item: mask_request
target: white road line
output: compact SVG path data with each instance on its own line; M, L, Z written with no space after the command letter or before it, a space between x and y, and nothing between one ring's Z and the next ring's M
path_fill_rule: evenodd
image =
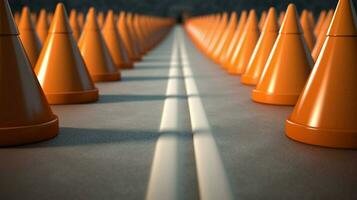
M178 37L179 41L183 68L184 79L186 87L186 92L188 96L188 100L193 136L194 149L197 169L200 198L204 200L215 200L222 199L227 200L234 199L232 190L217 147L215 140L212 134L211 130L197 87L196 83L194 79L187 53L182 28Z
M182 98L180 101L179 96L185 95L184 82L177 77L182 76L182 71L179 67L178 56L178 48L176 30L174 32L174 40L172 50L171 61L169 73L169 77L164 105L160 127L159 129L161 134L157 142L152 166L146 199L151 200L171 200L180 199L180 170L179 172L180 164L179 159L180 155L179 146L179 130L182 130L183 123L179 115L179 111L184 106L188 106L182 103Z

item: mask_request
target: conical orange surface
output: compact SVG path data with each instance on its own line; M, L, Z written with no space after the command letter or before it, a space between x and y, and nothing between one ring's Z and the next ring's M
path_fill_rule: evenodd
M313 33L314 29L314 28L316 24L315 23L314 15L312 11L308 11L308 17L312 30Z
M117 29L120 35L121 36L122 36L123 41L128 53L130 60L135 61L133 60L138 60L140 57L139 53L135 51L133 46L131 37L126 24L125 14L124 12L120 12L118 21L117 22ZM111 14L112 15L113 10L110 10Z
M314 29L314 35L317 37L320 33L322 27L324 23L326 16L326 11L324 10L322 11L321 11L318 19Z
M70 17L69 21L72 31L73 36L77 42L79 40L81 32L81 28L78 22L77 15L77 14L76 10L72 9L70 13Z
M307 10L303 10L300 20L301 26L303 30L305 40L308 47L311 52L313 48L314 47L316 38L315 37L313 33L313 28L308 15L309 15L308 11Z
M55 14L49 30L49 34L38 61L35 70L36 74L50 104L65 104L91 102L98 100L98 91L95 87L90 76L72 33L68 20L67 14L63 4L59 3L56 8Z
M259 30L262 31L264 26L267 15L267 12L265 11L264 10L261 14L261 15L258 26L259 26Z
M357 148L357 125L356 121L357 105L357 80L356 76L357 72L357 59L356 55L357 49L357 19L352 0L340 0L330 26L326 41L318 60L297 104L292 114L286 122L286 132L287 136L295 140L310 144L338 148Z
M48 18L47 15L46 10L42 9L41 9L37 23L36 28L37 33L42 44L43 43L44 43L47 37L49 26Z
M230 64L228 70L229 73L235 75L239 75L245 72L245 70L249 62L249 60L253 52L257 42L258 41L260 32L259 31L257 19L256 14L254 10L251 10L245 27L244 32L240 40L238 45L234 51L233 55L230 61Z
M84 26L85 20L85 16L83 12L79 12L77 15L77 18L80 29L82 30Z
M285 12L283 11L281 12L280 13L278 20L279 25L282 25L285 15Z
M221 38L227 25L228 14L227 13L223 13L222 19L220 21L216 31L215 32L214 36L211 41L207 49L207 51L208 55L212 58L213 57L213 53L217 46L221 41Z
M317 59L319 55L325 41L327 32L331 22L334 12L331 10L330 10L325 18L324 23L320 31L320 33L318 37L317 41L312 52L312 56L315 62L316 62Z
M31 19L30 9L29 11L28 7L24 7L22 11L21 18L20 22L18 28L19 26L20 37L23 45L32 67L35 67L37 60L41 50L41 43L36 32L34 25Z
M14 19L16 24L18 25L20 22L20 16L19 12L16 11L14 15Z
M246 26L247 17L247 13L246 11L242 11L239 21L239 22L236 28L233 36L229 45L227 49L223 54L220 62L223 69L228 69L230 64L230 60L234 53L234 52L238 45L244 30L245 24Z
M277 20L276 12L274 8L270 8L268 14L266 18L266 22L264 26L263 31L260 37L250 60L247 68L245 72L242 76L241 81L242 83L252 85L256 85L259 79L267 61L276 39L278 35L279 27Z
M58 118L52 112L48 104L23 48L19 36L19 34L12 16L7 0L0 0L0 46L0 74L0 137L0 146L4 146L17 145L36 142L49 139L54 137L59 133L58 122Z
M93 81L113 81L120 80L120 74L114 64L106 45L102 35L98 24L97 24L95 12L94 8L90 8L89 12L88 12L85 25L82 34L78 43L81 52L89 72L91 76Z
M37 14L35 12L31 12L31 19L34 24L38 23L37 22Z
M252 99L257 102L270 104L283 105L295 105L308 77L313 64L311 56L304 39L301 27L298 20L298 15L295 6L291 4L288 7L279 35L275 43L261 77L256 88L252 93Z
M229 45L232 41L232 38L234 34L236 28L237 22L237 14L234 12L233 12L230 17L229 23L228 24L222 36L221 40L213 53L213 58L218 64L220 61L221 56L222 58L222 52L223 54L226 52Z
M48 14L48 19L49 23L51 23L53 18L53 13L51 12L49 13Z
M97 19L99 27L102 28L104 24L105 16L104 18L104 13L103 12L99 12L97 17L98 21Z
M125 30L127 31L126 35L128 36L134 55L133 61L140 61L141 59L141 55L139 46L136 39L135 33L132 26L132 18L130 13L127 13L121 12L119 18L117 28L119 33L120 32ZM125 19L124 20L124 21L121 20ZM122 34L125 35L124 33ZM124 37L126 36L122 36Z
M131 62L127 53L126 50L124 43L116 28L113 12L109 12L107 15L105 23L102 29L103 36L113 60L116 67L120 69L131 68L133 67L133 63Z

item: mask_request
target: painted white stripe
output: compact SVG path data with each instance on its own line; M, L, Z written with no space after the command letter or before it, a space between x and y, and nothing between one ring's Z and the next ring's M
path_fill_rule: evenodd
M222 199L227 200L234 199L232 189L221 159L217 145L213 136L211 130L197 87L196 83L194 79L190 63L188 58L182 28L178 36L180 46L183 69L184 80L188 97L189 110L190 114L193 137L194 148L197 170L200 198L204 200L213 200Z
M176 30L174 32L174 40L172 50L171 61L169 73L169 77L161 122L159 130L161 134L157 142L149 182L146 199L151 200L172 200L179 199L179 177L180 179L179 170L179 140L178 131L182 128L183 124L180 120L181 120L178 113L182 106L183 106L178 96L183 95L185 91L179 84L184 85L183 81L177 78L182 75L182 71L178 66L178 48Z

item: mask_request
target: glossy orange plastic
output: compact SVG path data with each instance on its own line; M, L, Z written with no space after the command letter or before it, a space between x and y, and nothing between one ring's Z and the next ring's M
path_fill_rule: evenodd
M30 11L28 7L24 7L22 11L21 18L18 28L20 33L20 38L25 49L25 51L33 68L35 67L37 60L41 50L41 43L36 31L33 23L31 19Z
M49 24L47 14L45 9L41 9L38 19L36 27L36 30L39 38L42 44L44 43L47 37L49 26Z
M0 146L7 146L18 145L36 142L49 139L54 137L59 133L58 118L52 112L48 104L24 50L22 46L17 28L12 16L7 0L0 0L0 51L2 52L0 55L0 83L1 87L0 92Z
M278 18L278 22L281 27L282 24L285 16L285 12L283 11L281 12L280 13L280 14Z
M318 37L317 41L312 52L312 56L315 62L316 62L322 48L325 41L327 32L329 27L334 13L333 10L330 10L325 18L324 23L320 31L320 33Z
M82 30L84 26L85 20L85 14L83 12L79 12L78 14L77 12L77 19L80 29Z
M130 13L127 13L125 16L127 28L128 28L128 35L130 35L132 45L136 55L137 55L136 59L141 60L142 56L142 51L141 47L139 43L140 43L139 39L134 28L133 17L134 16ZM119 26L118 29L120 28Z
M313 33L313 27L309 18L309 13L307 10L303 10L303 11L300 18L300 22L304 35L305 40L308 47L311 52L315 44L316 39Z
M357 59L356 55L357 49L357 19L352 0L340 0L330 26L324 46L311 75L299 100L292 114L286 122L286 132L287 136L294 140L309 144L317 145L336 148L357 148L357 125L356 121L357 105L357 80L356 76L357 72Z
M104 24L105 17L103 12L99 12L97 18L98 24L100 28L102 28Z
M256 85L259 80L263 70L269 57L271 51L274 45L276 39L278 35L279 27L277 20L276 12L274 8L270 8L268 14L266 18L266 22L264 26L262 34L261 34L256 46L251 57L247 68L241 78L241 83L251 85Z
M103 36L110 53L113 59L115 66L119 69L129 69L133 67L133 63L130 60L123 41L117 30L114 18L114 16L113 12L108 12L105 22L105 23L102 29Z
M97 22L94 8L90 8L86 18L86 22L79 41L78 45L93 81L113 81L120 80L120 74L115 66L108 49L102 36L101 31Z
M132 42L132 39L127 26L125 16L125 12L120 12L119 17L119 18L117 21L117 29L120 35L121 36L128 53L129 59L132 61L140 60L140 53L134 49ZM108 12L112 12L114 11L110 11Z
M228 72L233 75L239 75L245 72L245 70L249 62L249 60L253 52L257 42L259 38L260 33L257 20L256 14L254 10L251 10L249 14L248 20L241 38L234 52L229 64Z
M242 11L238 24L235 30L234 34L228 47L225 53L223 54L220 62L222 67L223 68L227 70L229 67L230 60L234 53L234 52L238 45L244 30L247 20L247 11L243 10L245 11Z
M224 33L226 29L227 25L228 18L228 14L227 13L223 13L222 17L216 30L210 43L207 48L207 54L212 58L213 58L213 54L220 42L221 43L222 41L222 36Z
M20 21L20 16L19 12L16 11L14 15L14 19L17 26L18 25Z
M302 90L310 73L313 63L310 53L303 37L302 29L299 23L298 16L294 5L290 4L288 8L280 31L263 72L255 90L252 93L252 99L257 102L262 103L280 105L295 105Z
M72 31L70 27L64 5L60 2L56 8L55 14L49 30L49 33L38 61L35 70L39 81L44 91L48 101L51 104L67 104L91 102L98 100L98 91L95 87L86 66L76 42L72 34Z
M48 14L48 19L49 23L51 23L53 18L53 13L51 12L49 13Z
M320 33L322 27L324 23L326 16L326 10L322 10L320 13L314 29L314 33L315 37L318 37Z
M315 20L314 15L312 11L308 11L308 17L312 30L313 33L314 29L314 28L316 24L315 25Z
M237 14L234 12L232 12L230 17L229 22L221 38L221 40L216 48L213 53L213 58L216 63L219 63L221 58L222 58L222 55L226 53L227 50L229 45L232 41L233 36L237 25Z
M70 16L69 21L72 31L72 33L76 41L78 41L80 37L81 33L81 28L78 22L77 14L76 10L72 9L70 13Z
M267 12L265 11L264 10L261 14L261 15L258 26L259 26L259 30L262 31L264 26L267 15Z

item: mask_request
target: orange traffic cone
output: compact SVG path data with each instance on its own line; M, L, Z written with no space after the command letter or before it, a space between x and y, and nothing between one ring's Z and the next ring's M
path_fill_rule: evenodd
M48 36L35 69L36 74L50 104L63 104L80 103L96 101L98 98L98 91L95 87L90 76L72 33L65 8L63 4L59 3L56 8L54 17L50 27Z
M17 26L18 25L20 21L20 16L19 12L16 11L14 15L14 19Z
M32 67L35 67L37 60L41 50L41 44L40 39L39 39L35 29L32 21L31 18L30 12L28 7L24 7L22 11L21 18L20 22L18 28L19 26L20 37L23 45Z
M215 62L219 63L223 52L224 53L225 53L225 49L227 49L229 44L232 42L232 37L233 37L237 22L237 14L234 12L233 12L230 17L229 22L220 40L221 40L218 45L215 49L213 53L213 58Z
M48 19L49 23L51 23L53 18L53 13L51 12L49 13L48 14Z
M82 30L84 26L85 20L85 16L83 12L79 12L77 15L77 19L80 29Z
M104 13L103 12L99 12L97 17L98 21L97 19L99 27L102 28L104 24L104 18L105 20Z
M230 64L228 70L229 73L235 75L239 75L245 72L245 70L249 62L249 60L254 50L256 44L259 38L259 31L257 19L256 14L254 10L251 10L245 27L244 32L240 40L238 45L234 51L235 51L230 61Z
M58 122L58 118L52 112L48 104L35 75L18 36L19 34L12 16L10 8L6 0L0 0L0 19L1 23L0 32L0 60L0 86L1 84L0 93L0 146L6 146L17 145L36 142L49 139L54 137L59 133Z
M244 74L242 75L241 80L242 83L250 85L256 85L260 77L265 65L267 61L276 39L278 35L279 27L277 20L276 12L274 8L270 8L262 33L258 41L254 51L251 57L247 68Z
M114 63L118 69L129 69L133 67L133 63L130 60L128 55L123 41L116 28L113 12L108 12L105 22L105 23L102 29L103 36L108 48L111 55L113 59Z
M296 102L306 82L313 64L311 56L304 39L303 38L303 32L298 20L298 15L294 5L290 4L288 8L280 31L262 75L258 83L256 88L252 93L252 99L257 102L270 104L283 105L295 105Z
M267 15L267 12L265 11L264 10L261 14L261 15L258 26L259 26L259 30L262 31L264 26Z
M314 30L314 35L317 37L319 34L324 23L326 16L326 11L324 10L322 11L321 11L316 24Z
M128 29L126 23L125 14L124 12L120 12L119 17L117 21L117 29L119 33L122 38L124 44L127 50L129 58L132 61L140 59L140 57L139 52L137 52L135 51L133 46L131 37L129 33L128 34ZM109 12L114 12L110 10Z
M72 9L70 13L70 17L69 22L72 29L72 32L75 39L77 41L79 40L81 32L81 29L79 23L78 24L77 14L76 10Z
M286 133L288 137L301 142L328 147L341 148L357 148L357 125L356 121L357 105L357 80L356 76L357 72L357 59L356 55L357 49L357 19L352 0L340 0L339 2L328 32L326 42L312 73L292 114L286 122Z
M247 13L245 10L241 13L238 24L235 30L234 34L228 47L222 54L220 62L221 63L221 67L227 70L228 70L230 61L230 59L233 55L234 51L238 45L240 39L243 33L245 25L246 25L247 17Z
M312 11L308 11L308 17L311 27L313 33L314 28L316 24L315 23L314 15Z
M280 14L278 18L278 22L281 27L282 24L285 16L285 12L283 11L281 12L280 13Z
M31 19L34 24L38 23L37 22L37 14L35 12L31 12Z
M87 16L85 25L82 34L78 43L81 52L84 59L89 72L91 76L94 81L113 81L120 80L120 74L114 64L106 45L96 20L95 12L94 8L90 8Z
M313 27L312 27L308 14L310 13L306 10L303 10L300 20L301 25L304 35L305 40L308 47L311 52L313 48L314 47L316 38L315 37L313 33Z
M41 9L37 23L36 28L37 33L42 44L44 43L47 37L49 25L48 20L47 14L45 9Z
M320 33L318 37L317 41L312 52L312 56L315 62L316 62L322 48L325 41L327 32L329 27L334 13L333 10L330 10L325 18L325 20L323 25L320 31Z

